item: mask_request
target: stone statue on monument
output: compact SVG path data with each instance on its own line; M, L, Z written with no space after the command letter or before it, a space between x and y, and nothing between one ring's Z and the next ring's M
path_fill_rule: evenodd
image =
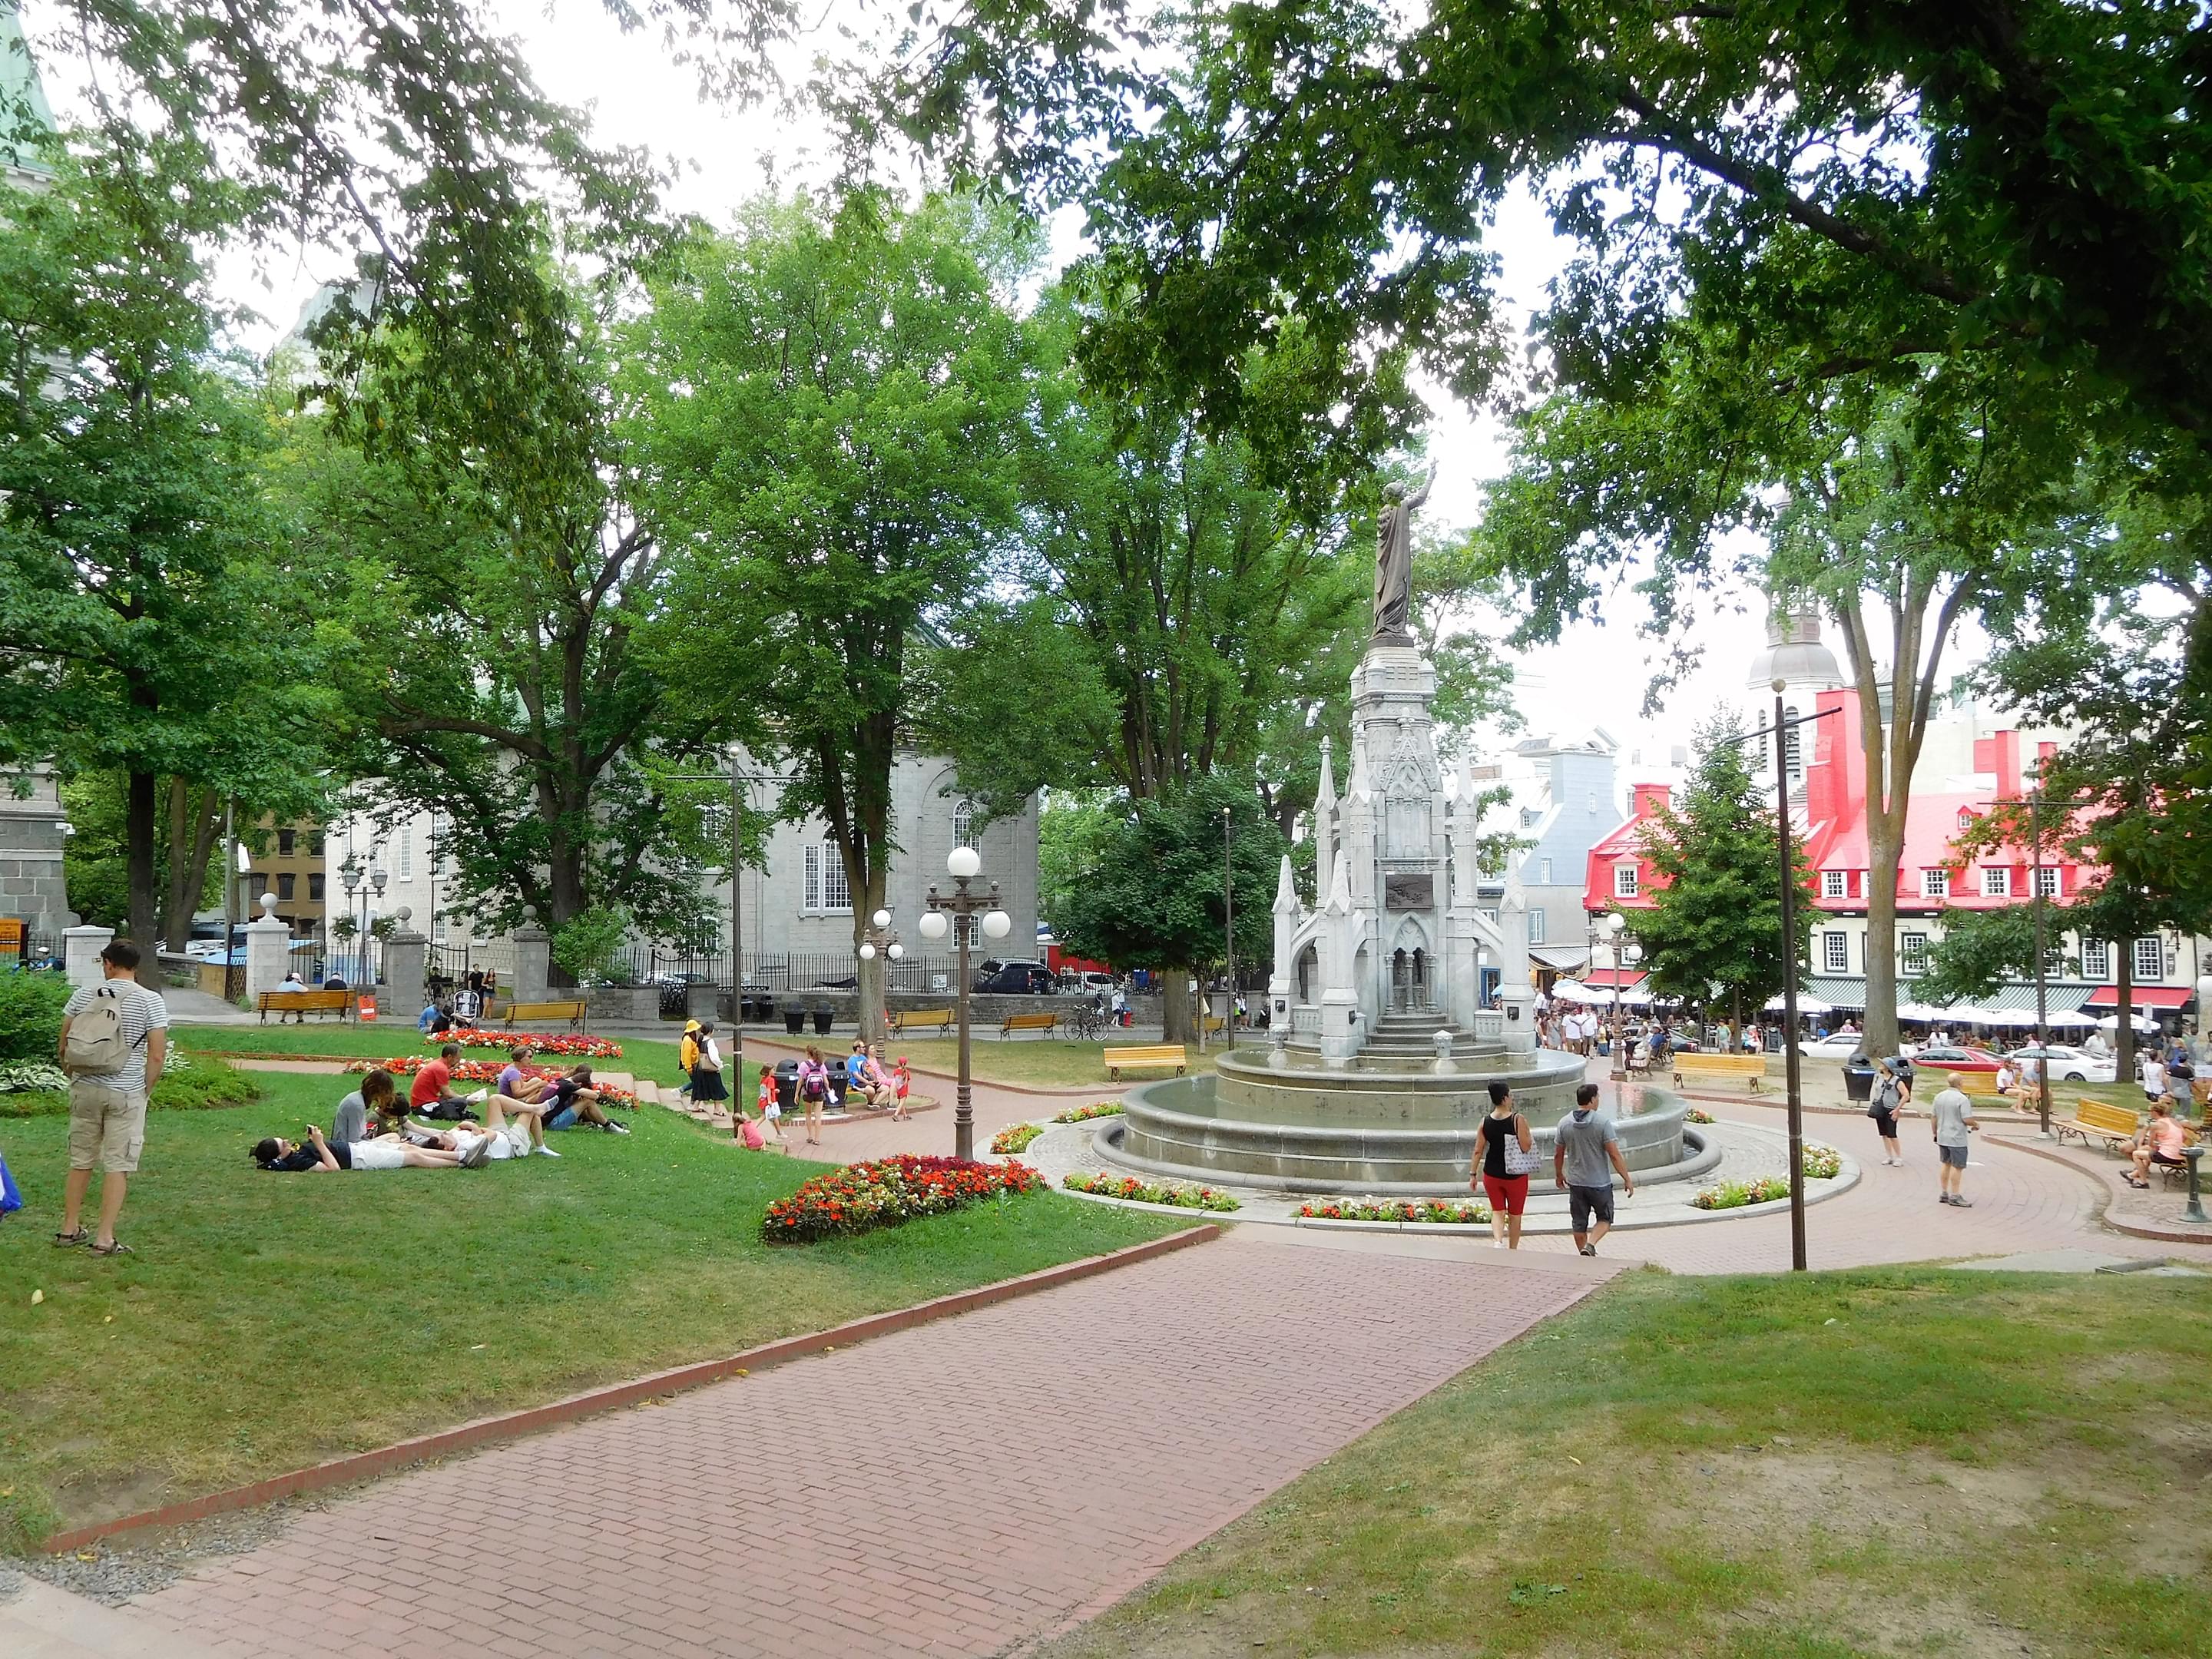
M1409 496L1402 483L1394 483L1385 488L1383 506L1378 514L1373 638L1393 642L1411 643L1409 623L1413 512L1426 501L1437 472L1433 465L1428 480Z

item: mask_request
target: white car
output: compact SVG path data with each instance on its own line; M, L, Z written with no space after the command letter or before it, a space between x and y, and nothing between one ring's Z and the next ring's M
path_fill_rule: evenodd
M2039 1048L2033 1045L2011 1051L2007 1057L2016 1064L2024 1059L2040 1058L2046 1060L2051 1081L2108 1083L2116 1081L2117 1070L2116 1059L2109 1054L2099 1056L2073 1047L2055 1045Z
M1800 1055L1806 1058L1847 1060L1862 1050L1865 1039L1860 1033L1814 1038L1803 1041L1798 1045Z

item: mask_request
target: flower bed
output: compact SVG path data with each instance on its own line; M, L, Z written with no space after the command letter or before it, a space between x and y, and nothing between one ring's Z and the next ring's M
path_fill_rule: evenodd
M450 1042L464 1048L508 1048L525 1043L538 1054L576 1059L620 1059L623 1052L618 1044L606 1038L580 1035L541 1035L525 1031L459 1028L447 1031L441 1039L425 1039Z
M1703 1190L1691 1199L1692 1206L1706 1210L1719 1210L1784 1200L1790 1195L1790 1186L1787 1177L1777 1176L1745 1182L1727 1182ZM1833 1179L1840 1174L1841 1155L1838 1149L1816 1143L1805 1144L1802 1162L1807 1179Z
M1699 1108L1691 1107L1685 1112L1685 1122L1694 1125L1712 1125L1716 1121L1713 1115Z
M1046 1126L1034 1123L1013 1125L1000 1131L989 1144L992 1153L1002 1156L1021 1153L1046 1132Z
M1065 1124L1078 1123L1109 1116L1122 1115L1124 1109L1121 1101L1102 1101L1062 1113L1053 1120L1055 1123Z
M1234 1196L1209 1187L1147 1182L1133 1176L1106 1173L1077 1171L1063 1176L1063 1188L1103 1197L1178 1207L1223 1212L1238 1210L1242 1205Z
M1363 1221L1420 1224L1482 1224L1492 1219L1487 1206L1478 1201L1411 1200L1382 1200L1370 1198L1354 1200L1315 1200L1303 1204L1297 1212L1301 1218L1332 1221Z
M990 1164L948 1158L897 1155L884 1159L856 1163L810 1180L788 1198L770 1204L762 1223L762 1238L769 1244L805 1243L898 1224L916 1217L947 1212L987 1199L1030 1192L1044 1184L1039 1173L1021 1164Z

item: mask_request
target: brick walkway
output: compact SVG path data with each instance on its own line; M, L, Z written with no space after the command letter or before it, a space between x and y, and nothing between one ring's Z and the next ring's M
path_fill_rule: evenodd
M384 1481L295 1521L279 1540L138 1601L139 1616L238 1659L289 1655L738 1656L990 1654L1109 1604L1275 1488L1597 1283L1605 1270L1575 1257L1528 1261L1346 1253L1246 1229L1225 1240L1103 1277Z

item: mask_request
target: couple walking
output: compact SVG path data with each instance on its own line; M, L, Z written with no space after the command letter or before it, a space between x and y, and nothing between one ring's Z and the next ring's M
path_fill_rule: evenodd
M1633 1195L1634 1182L1622 1157L1613 1121L1597 1113L1598 1085L1586 1083L1577 1090L1576 1106L1554 1128L1554 1187L1568 1193L1573 1235L1580 1255L1591 1256L1614 1219L1613 1175L1618 1172L1625 1195ZM1481 1153L1469 1185L1484 1192L1491 1208L1494 1248L1518 1248L1530 1176L1539 1164L1528 1125L1514 1103L1510 1085L1496 1080L1488 1085L1492 1104L1481 1124Z

